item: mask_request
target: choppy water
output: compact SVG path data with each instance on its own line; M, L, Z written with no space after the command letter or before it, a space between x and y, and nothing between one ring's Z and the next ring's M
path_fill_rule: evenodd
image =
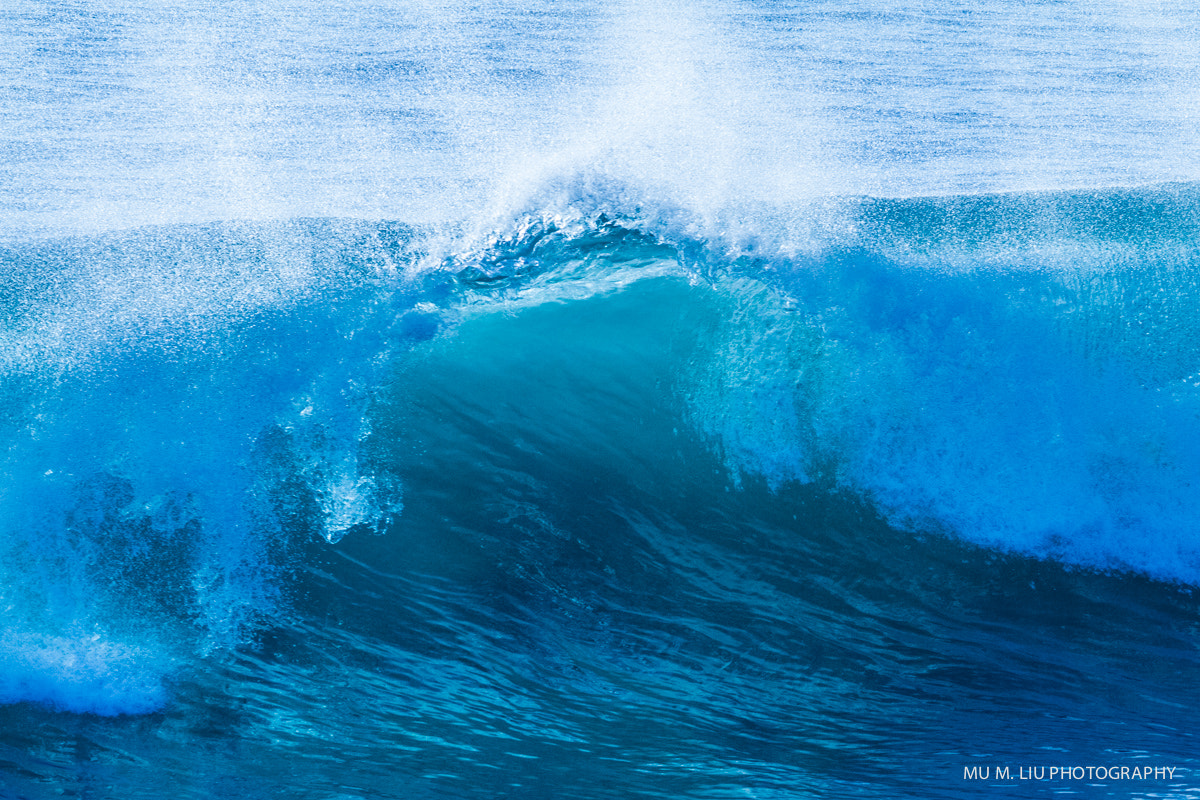
M0 530L0 797L411 798L1194 796L1200 505L1200 264L1195 11L1166 4L572 4L253 4L241 7L18 2L0 17ZM1088 779L1033 779L1033 768L1093 767ZM1149 778L1097 778L1095 767L1172 769Z

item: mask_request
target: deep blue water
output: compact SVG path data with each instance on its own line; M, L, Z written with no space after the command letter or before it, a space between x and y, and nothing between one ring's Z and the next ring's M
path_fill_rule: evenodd
M233 11L210 4L21 2L0 13L0 744L0 798L721 798L1196 797L1200 554L1200 165L1194 128L1196 12L1167 4L616 3L254 3Z

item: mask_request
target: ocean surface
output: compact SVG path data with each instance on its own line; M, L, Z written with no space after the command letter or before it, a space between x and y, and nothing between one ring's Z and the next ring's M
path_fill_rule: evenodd
M663 0L110 2L7 0L0 12L0 798L330 800L1200 797L1200 11L1185 2Z

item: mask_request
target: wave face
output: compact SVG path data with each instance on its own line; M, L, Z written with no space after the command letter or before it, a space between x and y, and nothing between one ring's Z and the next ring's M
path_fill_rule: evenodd
M969 795L1195 797L1200 558L1200 180L1192 122L1195 12L1182 6L935 5L716 2L503 4L266 2L235 9L205 5L18 3L0 18L0 132L0 415L0 797L245 798L955 798ZM1149 766L1170 777L1035 779L1023 769Z

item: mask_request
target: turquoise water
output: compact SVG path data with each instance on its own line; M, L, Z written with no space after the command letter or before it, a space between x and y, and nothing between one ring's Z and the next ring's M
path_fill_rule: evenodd
M1196 289L1200 203L1194 154L1194 12L1170 7L792 5L741 3L581 6L260 4L240 10L22 3L1 16L0 164L0 474L0 798L578 798L1195 796L1196 634L1200 460L1200 296Z

